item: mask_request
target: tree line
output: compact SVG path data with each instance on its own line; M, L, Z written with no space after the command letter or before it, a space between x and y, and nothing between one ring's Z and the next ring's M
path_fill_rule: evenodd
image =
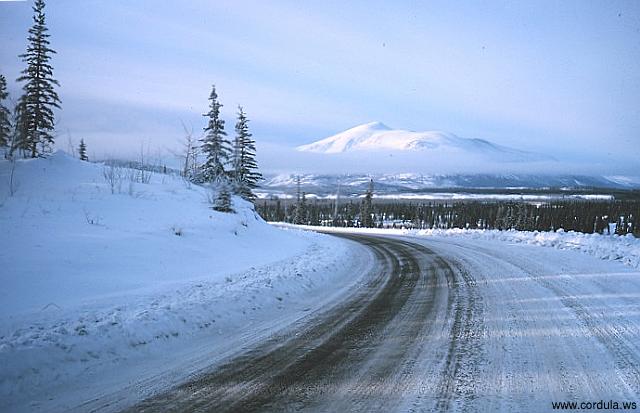
M475 201L448 203L428 202L415 202L406 200L380 201L371 202L370 191L361 199L349 199L338 203L331 200L308 199L304 193L294 201L277 199L264 200L257 205L257 210L265 220L317 226L434 229L486 229L534 231L553 231L561 229L587 233L600 233L633 234L640 237L640 200L598 201L555 201L543 203L509 202L485 202Z
M6 78L0 73L0 147L8 159L14 159L16 154L32 158L43 157L50 153L55 142L54 132L55 126L54 109L60 109L61 102L55 89L61 85L53 76L52 55L57 52L50 47L49 35L46 21L44 0L35 0L33 8L33 24L29 31L27 51L18 57L27 65L16 81L23 84L22 93L12 112L7 106L8 94ZM255 199L253 192L262 176L258 171L255 143L249 130L248 119L242 107L238 107L234 143L226 139L225 123L220 114L221 106L214 84L209 97L209 111L204 115L208 120L204 135L198 144L188 136L183 176L193 182L217 188L217 194L212 201L214 209L223 212L233 212L231 195L236 194L253 203ZM87 146L82 138L78 150L80 160L88 161ZM199 154L204 156L204 162L199 162Z

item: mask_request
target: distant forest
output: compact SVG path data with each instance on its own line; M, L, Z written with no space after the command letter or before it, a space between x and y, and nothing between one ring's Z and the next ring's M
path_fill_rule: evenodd
M427 202L420 202L405 200L386 200L376 201L368 190L364 198L345 199L337 203L333 200L307 199L303 193L293 200L270 199L256 202L256 209L265 220L319 226L395 228L424 229L448 229L452 228L471 229L495 229L504 230L513 229L525 231L554 231L561 228L567 231L576 231L586 233L600 233L633 234L640 238L640 200L592 201L555 201L544 203L477 201L469 201L449 203Z

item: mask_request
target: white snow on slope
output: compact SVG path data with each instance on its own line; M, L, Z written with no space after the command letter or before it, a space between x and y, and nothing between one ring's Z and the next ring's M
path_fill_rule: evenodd
M618 184L631 188L635 188L640 187L640 176L626 176L616 175L614 176L606 176L607 179Z
M260 219L248 203L234 197L237 214L224 214L211 210L208 191L174 176L153 174L149 183L135 182L137 170L116 169L119 179L113 193L103 174L111 168L79 161L59 152L49 158L16 162L14 195L9 197L10 162L0 162L0 360L0 411L48 411L87 410L78 404L89 399L100 400L110 394L121 404L143 395L144 391L123 391L125 387L146 380L145 391L154 391L213 362L226 351L233 351L264 334L314 308L353 281L350 265L367 265L353 257L356 251L345 243L317 234L277 230ZM173 379L157 380L168 375Z
M640 240L629 234L625 236L592 234L587 234L570 231L566 232L560 229L555 232L533 232L510 230L506 231L494 230L460 229L427 229L423 230L407 229L348 228L334 227L321 227L326 232L346 232L365 233L385 235L401 235L413 237L425 237L458 238L502 241L506 243L523 244L554 248L564 250L575 250L604 260L620 262L633 268L640 269ZM317 227L295 225L279 223L272 223L278 226L296 228L302 228L312 230Z
M380 122L373 122L360 125L337 134L315 142L297 147L299 151L331 154L347 152L370 151L401 151L419 152L423 151L445 153L481 154L491 157L500 157L502 161L531 161L552 160L551 156L522 151L495 144L483 139L472 139L462 138L450 133L438 131L418 132L392 129Z

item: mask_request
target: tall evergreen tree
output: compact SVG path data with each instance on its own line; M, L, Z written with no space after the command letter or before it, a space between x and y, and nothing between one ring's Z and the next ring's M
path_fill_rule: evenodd
M10 116L11 116L9 109L4 105L4 101L8 98L8 93L6 89L6 80L4 76L0 74L0 149L8 146L11 139L12 128Z
M87 154L87 150L86 145L83 138L80 140L79 149L79 156L80 160L84 161L88 161L89 159Z
M224 130L224 120L221 118L220 109L223 105L218 102L218 97L214 84L209 98L210 102L210 111L202 116L208 117L208 125L204 129L205 135L201 142L201 149L205 156L205 160L202 166L197 180L201 182L219 182L226 177L225 164L229 161L230 151L230 143L225 139L226 133Z
M54 140L52 133L54 129L54 119L53 108L60 108L60 100L53 86L59 86L58 81L53 78L53 69L50 63L51 55L56 53L49 45L49 34L46 26L44 9L45 5L44 0L36 0L33 8L34 14L33 18L34 24L29 30L28 45L26 53L19 56L28 65L16 81L25 82L23 88L24 94L20 99L17 126L16 147L32 157L41 156L51 151Z
M238 105L238 118L235 127L236 136L234 141L233 164L232 178L233 178L235 192L246 200L253 202L256 198L252 190L256 188L262 176L258 171L255 143L249 130L248 125L248 120L242 107Z

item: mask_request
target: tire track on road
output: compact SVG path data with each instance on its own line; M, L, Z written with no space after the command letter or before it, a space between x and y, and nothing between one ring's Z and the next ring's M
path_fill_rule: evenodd
M544 271L536 270L537 262L532 262L509 260L496 256L495 251L475 246L472 250L474 254L486 256L488 260L499 260L517 269L540 286L547 290L560 301L563 307L570 311L582 327L601 344L603 348L611 357L615 364L617 374L626 386L629 395L637 395L640 388L640 359L637 347L627 339L625 326L620 323L613 323L609 320L601 319L586 307L580 298L577 297L553 278L543 275ZM595 282L602 290L612 294L617 292L608 286L604 286L600 280ZM567 379L565 383L570 395L574 386L571 381ZM568 377L564 364L560 363L558 369L563 372L562 377ZM452 244L459 248L468 250L470 248L456 244Z
M466 269L457 261L450 259L445 261L441 258L437 258L450 269L446 273L451 276L448 280L449 288L449 300L450 310L447 314L453 314L453 323L450 335L451 339L446 360L446 365L440 380L436 410L441 411L457 410L462 411L474 411L473 402L476 398L476 383L477 373L482 357L480 338L483 329L482 318L483 309L482 304L482 299L476 288L476 281ZM458 406L451 406L455 402Z

